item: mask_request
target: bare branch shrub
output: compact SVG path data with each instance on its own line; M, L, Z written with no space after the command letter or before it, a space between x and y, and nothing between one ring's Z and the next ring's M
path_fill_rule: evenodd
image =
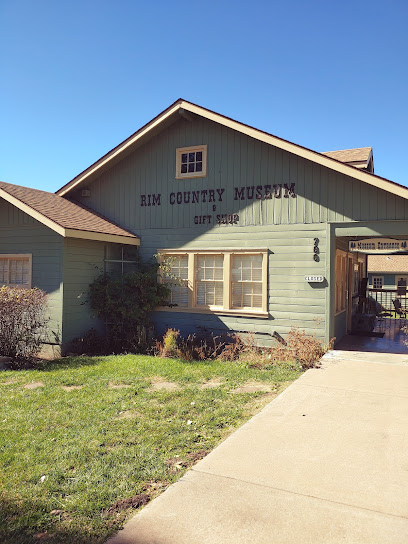
M7 356L17 359L28 359L34 357L40 351L46 329L48 319L46 315L46 293L38 289L22 289L5 286L0 288L0 355Z
M217 359L227 361L240 361L247 364L251 367L263 368L280 363L289 363L298 368L306 369L318 366L320 359L332 346L333 341L326 344L314 335L297 328L292 328L283 343L275 340L271 347L262 347L256 342L255 334L249 334L241 335L229 333L217 336L210 333L190 335L186 338L181 337L180 331L173 329L167 329L162 341L157 341L154 354L163 357L178 357L188 361L197 360Z
M285 344L277 342L275 346L271 348L271 357L276 361L295 361L300 364L303 369L313 368L318 364L321 358L328 350L332 349L333 339L327 344L323 342L313 334L308 334L303 330L293 327L287 335Z

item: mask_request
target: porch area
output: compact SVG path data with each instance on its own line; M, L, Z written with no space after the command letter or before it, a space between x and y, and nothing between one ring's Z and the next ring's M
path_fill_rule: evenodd
M336 345L336 350L385 353L408 354L408 347L405 342L408 342L408 335L403 329L408 326L408 319L399 317L390 317L376 316L373 332L348 334L339 341Z

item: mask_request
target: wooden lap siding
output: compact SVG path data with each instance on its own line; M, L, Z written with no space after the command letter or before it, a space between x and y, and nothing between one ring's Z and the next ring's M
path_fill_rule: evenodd
M142 235L143 229L158 228L184 229L191 228L194 215L212 214L213 202L185 205L170 205L169 200L170 193L208 189L225 188L222 202L216 202L217 208L215 214L240 213L239 226L293 224L408 219L408 201L387 192L294 155L209 121L201 119L191 122L181 119L111 168L87 186L91 191L90 197L81 197L81 188L73 193L73 197L117 223ZM176 148L204 143L208 145L208 169L206 178L176 180ZM295 182L296 198L248 199L235 199L234 188L281 184ZM141 206L141 195L161 194L161 206Z
M52 343L60 341L62 330L62 274L63 252L63 241L62 237L10 204L0 200L0 254L32 254L32 287L37 287L48 293L48 310L50 318L48 340Z
M215 330L221 328L285 334L295 325L328 340L330 334L329 323L333 315L331 290L333 281L332 262L326 259L326 253L335 251L333 240L327 240L328 224L403 219L408 219L408 201L370 185L202 118L196 116L191 122L181 118L89 183L85 183L70 195L74 198L140 236L141 242L140 251L146 258L154 255L158 248L165 250L177 249L268 248L270 252L268 274L268 319L171 311L155 313L155 319L160 329L170 326L180 328L185 334L203 326ZM176 148L207 144L207 177L192 179L176 179ZM270 186L282 185L281 198L257 198L251 188ZM191 192L211 189L216 193L215 201L191 202ZM237 224L216 225L216 216L222 214L240 215ZM304 275L323 275L327 281L319 285L305 282ZM319 263L313 260L314 237L319 239ZM293 184L296 197L284 196L283 186ZM196 224L197 216L211 215L211 224ZM183 203L174 202L176 193L182 193ZM89 189L88 197L82 196L81 190ZM217 190L222 191L222 200L217 198ZM244 200L239 196L244 187ZM147 195L156 195L150 201Z
M305 281L304 274L326 275L326 230L324 225L254 227L249 231L237 227L232 229L225 227L222 231L215 229L206 233L190 231L176 236L164 230L152 230L144 232L142 245L140 251L145 258L152 256L161 244L167 248L202 249L245 248L265 248L269 249L268 284L268 303L269 319L264 319L236 316L200 314L177 312L177 310L156 312L155 321L160 332L167 327L179 328L183 333L196 332L202 327L219 332L226 329L261 333L260 337L268 344L272 334L275 330L284 335L293 327L299 327L324 339L326 335L326 288L318 284L311 284ZM315 237L319 238L320 262L313 261L313 246Z
M101 321L94 315L87 301L89 285L104 269L105 244L101 242L66 238L64 242L64 259L63 274L64 278L63 311L63 344L66 349L72 340L82 335L92 328L103 331Z

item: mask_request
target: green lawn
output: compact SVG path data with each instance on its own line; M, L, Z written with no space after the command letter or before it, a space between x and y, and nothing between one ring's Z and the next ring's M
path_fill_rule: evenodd
M18 544L38 542L87 544L104 542L108 536L118 530L135 510L180 477L189 467L263 406L299 375L299 371L282 364L266 370L252 369L242 363L220 362L188 362L144 356L128 355L124 356L67 358L47 365L39 370L0 371L0 542ZM270 387L271 392L259 391L232 392L248 382Z

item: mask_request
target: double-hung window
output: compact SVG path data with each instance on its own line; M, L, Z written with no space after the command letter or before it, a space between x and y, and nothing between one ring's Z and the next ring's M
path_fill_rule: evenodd
M171 287L170 302L175 311L181 311L227 313L267 317L267 277L268 255L267 250L227 250L220 251L198 250L159 250L160 258L167 263L168 274L163 276L163 281Z
M232 255L232 307L237 308L255 308L262 307L262 287L263 255Z
M163 277L163 282L169 285L170 291L170 305L184 308L188 306L188 256L180 254L181 255L173 255L168 259L169 274Z
M196 255L195 272L195 287L194 291L196 307L223 307L224 297L224 260L223 255L204 255Z
M25 288L31 288L31 255L25 254L8 255L0 254L0 286L5 286Z

